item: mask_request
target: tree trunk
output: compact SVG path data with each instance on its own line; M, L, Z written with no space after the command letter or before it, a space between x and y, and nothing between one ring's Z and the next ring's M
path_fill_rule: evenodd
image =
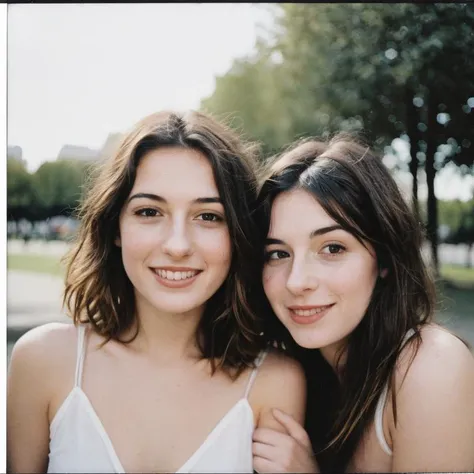
M427 118L427 126L426 139L427 145L425 167L428 192L427 203L427 232L431 245L432 263L435 276L439 277L438 246L438 234L437 230L438 226L437 203L436 197L434 191L434 182L436 171L434 166L435 156L437 149L436 138L437 116L437 101L432 91L428 91Z
M409 165L409 169L412 176L412 208L417 220L420 221L419 205L418 198L418 189L417 174L419 166L419 161L417 157L418 148L418 142L420 139L420 133L418 129L419 116L419 112L413 103L414 93L411 87L407 85L405 102L406 106L406 117L407 131L410 141L410 150L411 160Z

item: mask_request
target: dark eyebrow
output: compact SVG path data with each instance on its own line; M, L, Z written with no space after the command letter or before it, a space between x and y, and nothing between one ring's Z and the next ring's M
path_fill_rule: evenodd
M278 239L270 238L266 238L265 243L265 245L269 245L276 244L283 245L285 244L284 241Z
M338 225L332 225L334 226L329 226L317 229L311 232L309 237L311 239L317 236L318 236L331 232L335 230L344 230L342 226ZM269 245L276 244L283 245L286 243L285 242L279 239L270 238L266 238L265 245Z
M338 225L332 225L334 226L329 226L318 229L315 230L311 232L310 237L311 238L325 234L331 232L335 230L345 230L342 226Z
M167 202L166 199L158 195L153 194L149 193L136 193L128 199L127 203L136 198L143 198L165 203ZM222 204L222 200L218 197L204 197L193 200L193 203L218 203Z
M202 198L198 198L193 201L193 202L200 203L217 203L222 204L222 200L218 197L204 197Z

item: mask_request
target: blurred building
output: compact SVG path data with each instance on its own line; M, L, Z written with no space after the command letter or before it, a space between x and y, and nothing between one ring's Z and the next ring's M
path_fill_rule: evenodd
M10 144L7 148L7 158L16 160L22 163L26 166L26 161L23 159L22 154L22 148L19 146L10 146Z
M80 146L65 144L61 149L58 155L57 160L72 160L91 161L97 159L99 155L99 150L89 148L84 146Z
M117 149L124 135L120 133L112 133L108 135L106 140L99 153L101 159L105 159L111 156Z

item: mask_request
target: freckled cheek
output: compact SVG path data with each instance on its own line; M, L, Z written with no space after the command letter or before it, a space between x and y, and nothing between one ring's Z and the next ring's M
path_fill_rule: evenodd
M232 249L229 235L227 231L216 233L213 234L195 235L195 248L200 251L209 263L221 263L226 265L230 265L232 254Z
M271 303L278 300L278 297L282 295L282 291L286 288L286 277L284 272L280 269L273 268L266 266L263 271L262 278L264 290L267 297Z

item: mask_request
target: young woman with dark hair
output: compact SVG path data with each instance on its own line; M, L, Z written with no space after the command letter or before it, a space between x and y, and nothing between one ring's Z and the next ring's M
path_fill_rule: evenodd
M264 253L263 286L275 316L267 319L266 336L302 362L308 383L306 417L304 428L288 414L275 412L276 419L288 429L286 434L257 429L254 434L254 462L258 472L356 472L406 472L473 471L474 464L474 360L468 347L458 338L432 321L435 299L434 286L421 255L422 231L385 166L365 145L348 135L340 134L327 142L310 139L299 142L271 163L262 182L259 200L266 218L262 220L262 231L267 237Z
M100 166L80 211L81 228L68 260L64 300L75 324L48 324L28 332L14 346L8 378L8 471L18 472L252 472L252 434L255 426L283 430L270 413L273 406L285 409L302 422L304 415L305 380L301 367L289 358L266 351L258 308L261 300L260 257L253 243L259 240L256 212L257 183L252 156L232 131L205 114L161 112L142 119L124 138L116 153Z

